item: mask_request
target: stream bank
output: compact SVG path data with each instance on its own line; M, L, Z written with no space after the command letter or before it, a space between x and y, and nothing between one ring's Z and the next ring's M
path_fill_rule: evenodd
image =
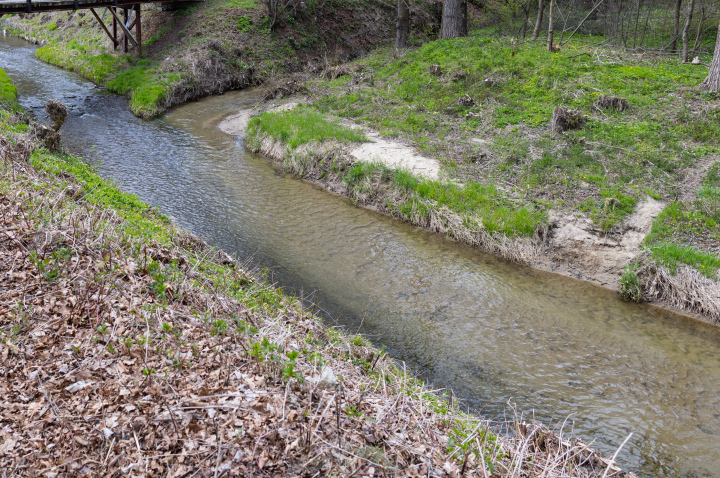
M380 138L377 133L352 122L323 117L313 118L313 129L319 123L334 124L339 128L346 127L367 135L359 143L357 137L343 143L334 138L294 146L281 138L286 134L262 130L260 114L285 114L302 104L292 98L285 103L241 111L225 118L218 126L224 132L241 137L246 147L275 161L287 172L321 185L330 191L346 196L354 202L516 263L596 284L627 295L627 287L623 282L629 264L644 263L633 270L634 277L641 277L634 286L637 296L626 297L637 302L644 301L715 324L720 323L720 283L683 264L674 268L653 261L643 249L643 244L666 204L649 197L639 202L635 210L618 226L620 232L601 234L586 217L549 211L548 218L532 228L532 237L523 237L514 231L489 231L480 214L457 210L437 199L423 197L412 189L439 187L459 197L466 196L467 185L439 180L441 161L422 156L410 146L400 141ZM413 188L399 185L410 175ZM303 119L295 118L296 127L302 129Z
M216 129L219 119L257 104L263 93L256 91L233 92L184 105L151 122L139 120L128 111L126 101L72 74L36 60L33 47L13 38L0 39L0 64L17 84L20 103L41 119L47 99L58 98L68 105L70 115L62 128L64 149L95 165L98 174L160 209L177 223L253 267L266 267L272 282L317 305L325 320L363 334L435 388L452 389L461 404L502 422L515 414L507 403L514 403L519 413L559 428L564 420L579 436L596 438L594 447L611 456L630 432L635 433L618 458L624 469L636 470L640 476L716 476L718 419L715 415L720 395L720 340L716 328L645 306L621 302L614 293L577 281L515 265L352 204L318 187L277 171L266 159L247 153L240 142Z
M664 57L649 62L625 52L602 50L616 60L611 64L593 59L579 63L574 59L587 53L585 42L568 43L561 53L548 54L536 43L508 50L508 38L479 35L467 38L432 42L402 53L382 49L320 77L307 78L300 94L279 101L304 104L298 114L268 110L252 121L244 139L250 148L282 162L288 171L327 183L360 203L371 204L399 218L517 262L616 289L628 300L655 303L717 324L720 319L720 176L717 172L720 165L720 109L714 100L691 86L700 83L706 72ZM350 139L338 124L334 131L319 137L312 123L331 125L339 122L411 149L416 156L433 159L438 166L432 177L412 174L390 163L395 151L387 152L375 165L357 160L356 149L377 146L377 139ZM571 108L582 117L582 127L559 132L549 127L555 110ZM606 98L620 98L632 106L618 111L606 108ZM558 71L565 81L546 84Z
M0 388L0 466L19 476L124 476L131 472L162 476L350 476L467 477L512 476L520 469L532 476L587 478L607 475L633 478L579 440L518 420L497 424L461 412L454 401L438 396L365 339L328 327L296 298L289 297L202 240L173 226L168 218L99 177L83 160L57 151L37 133L45 129L12 105L0 107L0 207L3 219L0 240L0 373L7 379Z

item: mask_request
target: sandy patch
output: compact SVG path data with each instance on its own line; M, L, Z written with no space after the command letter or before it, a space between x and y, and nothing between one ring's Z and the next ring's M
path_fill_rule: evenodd
M222 120L218 126L220 130L221 130L227 134L234 135L242 135L247 127L249 121L252 115L252 109L248 109L246 110L242 110L238 113L227 117Z
M358 160L366 162L378 161L392 168L408 169L414 173L430 179L437 179L440 171L440 164L437 160L419 155L410 147L402 143L395 141L383 139L376 132L363 130L370 142L359 145L350 152L351 156Z
M634 212L619 226L620 232L612 234L605 234L595 228L590 219L571 215L550 214L550 222L556 225L550 238L548 252L557 259L542 265L547 269L584 280L589 280L611 288L617 288L618 278L625 265L640 254L640 247L646 235L650 232L653 221L663 209L666 204L648 197L639 203Z

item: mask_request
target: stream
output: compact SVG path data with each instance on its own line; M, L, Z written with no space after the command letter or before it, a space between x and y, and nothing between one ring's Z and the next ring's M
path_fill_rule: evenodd
M514 265L364 208L319 187L281 173L266 160L245 152L240 139L223 134L216 126L224 116L255 105L260 96L252 90L232 92L186 104L153 121L141 121L129 112L127 102L77 75L35 60L35 45L0 34L0 65L17 85L21 105L46 121L43 107L48 99L59 99L68 106L70 116L61 130L65 149L97 166L99 173L171 217L183 227L240 259L267 268L274 282L305 296L317 295L327 321L364 334L432 386L451 388L464 405L500 421L513 414L512 403L528 417L559 428L567 418L564 433L573 434L610 456L631 431L635 434L620 453L619 464L641 476L720 476L720 328L652 307L621 302L614 292L568 278Z

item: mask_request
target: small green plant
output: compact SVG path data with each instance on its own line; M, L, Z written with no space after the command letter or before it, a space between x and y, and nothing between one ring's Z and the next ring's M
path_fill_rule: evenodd
M244 33L253 30L253 22L251 18L246 16L241 16L238 20L236 25L238 29L241 33Z
M636 302L638 303L642 301L642 291L639 278L637 272L639 267L637 263L631 263L625 266L623 274L620 279L620 289L621 297L626 300Z
M479 437L482 444L487 442L492 446L497 438L484 430L478 432L477 428L472 430L468 429L468 424L459 424L452 428L447 446L447 452L463 463L462 470L464 471L469 458L473 455L479 460L483 460L492 475L494 472L494 466L490 456L483 457L482 449L478 449L475 438Z
M260 330L256 327L251 325L244 321L240 320L237 323L237 332L246 335L251 336L256 335Z
M299 351L291 351L286 354L288 360L284 362L281 368L281 372L284 380L288 381L292 378L296 378L298 382L302 383L304 379L301 373L295 371L294 369L296 362L296 360L299 355Z
M152 339L148 337L143 335L144 336L139 336L141 337L137 339L136 342L139 345L137 346L143 347L147 344L148 346L152 341Z
M306 354L306 360L310 363L316 365L317 367L321 367L324 365L324 361L320 352L315 351L315 352L310 353Z
M227 322L223 319L214 319L211 324L211 329L210 331L212 336L219 335L226 335L228 330Z
M66 248L60 248L52 253L49 257L42 259L38 256L37 252L33 251L28 255L31 262L38 270L47 281L52 282L59 278L67 261L73 253L72 249Z
M148 272L153 279L153 281L148 284L148 288L151 293L163 301L167 300L166 299L167 284L168 278L164 272L161 264L155 261L151 260L147 267Z
M167 333L171 332L173 328L171 324L167 323L163 323L161 327L161 330L166 333Z
M362 416L362 412L357 409L357 406L352 405L354 406L346 406L343 411L344 411L347 416L352 417L360 417Z
M96 332L100 335L105 335L109 333L110 332L108 329L108 324L104 323L102 324L101 324L96 328Z

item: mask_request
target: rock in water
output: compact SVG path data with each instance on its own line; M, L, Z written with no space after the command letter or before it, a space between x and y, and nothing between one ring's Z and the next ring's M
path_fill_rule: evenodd
M51 128L56 132L58 131L66 119L68 115L66 106L61 102L57 100L49 100L44 108L49 115L51 120Z

